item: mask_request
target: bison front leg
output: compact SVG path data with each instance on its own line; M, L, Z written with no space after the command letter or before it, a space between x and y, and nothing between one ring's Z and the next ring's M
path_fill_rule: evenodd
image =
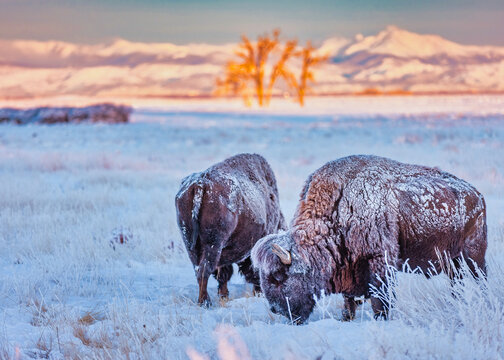
M383 303L383 301L378 298L372 296L371 301L371 306L374 313L374 319L377 320L381 319L386 320L388 319L388 310L387 306Z
M381 297L377 297L372 295L370 300L372 309L374 314L374 320L383 319L388 319L388 307ZM372 278L370 284L372 286L376 289L384 288L386 289L389 285L384 275L377 275L372 272Z
M218 282L218 293L221 299L227 299L229 295L229 291L227 285L228 281L229 281L233 274L233 266L231 265L228 265L224 266L220 266L214 274Z
M392 284L388 283L386 274L388 266L392 266L396 267L397 261L397 256L389 256L385 262L385 258L379 257L373 259L369 262L370 272L370 286L372 286L376 289L384 289L386 293L380 292L382 296L379 297L371 296L371 306L374 313L374 319L388 319L389 304L386 299L383 299L383 296L387 297L390 292L389 286L395 286Z
M354 298L353 296L343 295L344 299L344 309L342 315L342 320L345 321L350 321L354 319L356 313L357 303Z
M260 279L258 274L254 269L250 257L248 257L243 261L239 263L238 262L239 272L244 276L246 281L251 284L253 285L253 289L254 295L256 295L261 292L260 283Z

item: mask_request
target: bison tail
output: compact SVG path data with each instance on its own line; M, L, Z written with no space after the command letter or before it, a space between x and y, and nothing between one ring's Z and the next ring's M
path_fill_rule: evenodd
M199 216L203 195L203 187L198 184L194 189L193 206L191 214L192 224L192 232L190 248L191 251L194 251L197 241L199 234Z

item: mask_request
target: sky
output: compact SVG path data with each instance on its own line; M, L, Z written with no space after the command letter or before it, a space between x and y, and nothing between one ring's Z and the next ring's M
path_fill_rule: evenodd
M0 0L0 39L61 40L82 43L98 43L117 38L145 42L169 42L180 44L204 42L218 44L238 41L241 34L246 34L252 37L279 27L286 36L298 38L302 41L311 40L316 43L333 36L352 37L360 33L367 35L375 34L389 25L395 25L413 32L435 34L463 44L488 45L504 45L504 0L324 0L260 0L250 1L228 0L135 0Z

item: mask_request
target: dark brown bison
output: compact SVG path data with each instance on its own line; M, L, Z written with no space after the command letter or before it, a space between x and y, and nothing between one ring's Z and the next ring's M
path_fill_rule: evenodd
M353 318L356 306L354 296L368 296L370 284L377 285L377 276L384 278L387 263L399 269L406 260L412 268L429 269L430 261L440 267L437 252L446 253L457 265L461 259L470 259L481 269L485 270L485 253L487 246L486 214L484 198L476 189L466 182L438 169L400 163L389 159L373 156L351 156L328 163L310 175L303 189L295 216L288 231L261 239L252 250L253 263L260 273L261 287L273 310L297 318L301 323L308 318L315 304L314 296L320 296L323 290L326 294L339 293L344 294L346 318ZM385 306L379 299L372 297L371 304L376 316L386 316ZM474 272L474 263L468 262Z
M255 285L254 289L259 290L259 277L252 267L250 259L250 252L257 240L286 227L284 218L280 209L278 192L275 177L271 168L264 158L255 154L239 154L214 165L205 171L193 174L183 179L180 189L175 200L178 224L191 261L194 265L199 286L199 304L210 305L210 299L207 292L207 282L210 274L214 274L218 282L218 292L221 297L228 297L227 283L233 272L232 264L237 263L241 272L247 281Z

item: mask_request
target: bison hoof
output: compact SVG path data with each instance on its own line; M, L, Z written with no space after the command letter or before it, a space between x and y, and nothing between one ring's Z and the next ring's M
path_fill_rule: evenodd
M342 321L350 321L354 320L355 316L355 313L353 313L346 309L345 309L343 310L342 311Z
M387 315L386 311L379 311L374 314L374 319L377 320L387 320Z
M202 307L209 308L212 304L211 300L208 298L206 299L200 300L198 301L198 305Z

